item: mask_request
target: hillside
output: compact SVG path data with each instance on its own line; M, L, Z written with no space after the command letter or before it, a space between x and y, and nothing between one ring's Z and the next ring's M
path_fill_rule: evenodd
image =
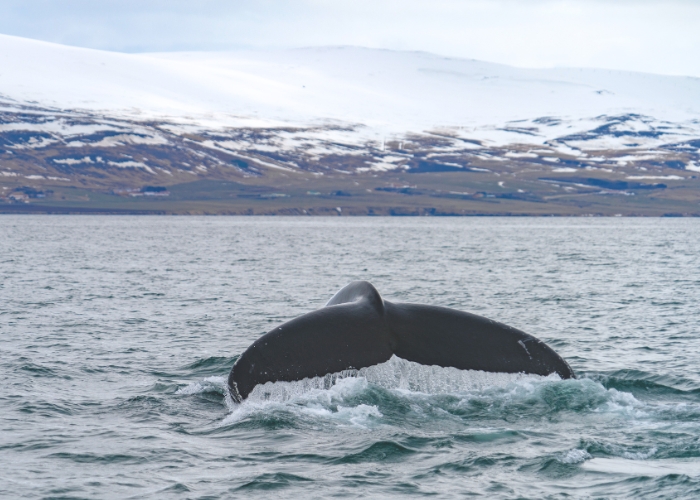
M429 214L700 215L700 79L587 69L532 70L421 53L343 47L221 53L120 54L71 47L0 35L0 211L187 213Z

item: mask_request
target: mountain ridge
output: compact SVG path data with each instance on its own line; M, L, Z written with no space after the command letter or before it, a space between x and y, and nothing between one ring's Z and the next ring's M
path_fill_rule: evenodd
M591 69L525 69L424 53L345 47L257 51L125 54L70 47L0 35L0 178L0 208L16 212L23 205L59 207L99 198L102 204L126 210L134 204L173 213L198 212L190 206L209 203L212 213L304 213L315 206L322 213L382 213L423 211L427 213L634 214L697 213L700 160L700 79ZM215 202L198 187L177 202L174 187L194 183L221 182L236 185Z

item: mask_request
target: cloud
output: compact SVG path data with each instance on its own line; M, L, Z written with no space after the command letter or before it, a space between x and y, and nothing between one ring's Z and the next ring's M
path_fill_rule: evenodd
M422 50L450 56L473 58L527 67L582 66L700 76L700 31L696 27L700 14L700 3L693 0L615 0L437 0L427 1L405 0L244 0L3 0L0 9L0 32L79 46L122 51L221 50L245 47L291 47L321 45L353 45L408 50Z

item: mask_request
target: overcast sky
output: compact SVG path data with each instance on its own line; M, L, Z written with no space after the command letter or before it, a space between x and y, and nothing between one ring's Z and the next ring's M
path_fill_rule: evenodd
M131 52L186 50L221 50L254 47L292 47L326 45L352 45L407 50L422 50L444 55L471 58L526 67L581 66L700 76L700 0L276 0L0 0L0 33L8 34L85 47Z

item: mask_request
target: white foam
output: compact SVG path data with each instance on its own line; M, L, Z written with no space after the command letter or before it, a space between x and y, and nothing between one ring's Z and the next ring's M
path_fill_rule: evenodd
M383 416L377 406L364 404L348 405L346 400L367 390L368 384L366 379L361 377L333 378L328 377L314 379L315 384L304 381L292 383L296 389L290 390L288 383L279 382L274 384L266 384L268 391L258 390L259 385L243 403L234 403L227 393L226 400L227 405L232 411L220 424L229 425L244 420L250 416L262 413L269 414L276 411L291 412L297 416L330 421L340 425L346 425L361 428L366 428ZM325 388L327 383L332 385Z
M533 382L547 380L561 380L556 374L545 377L535 375L498 373L423 365L394 356L386 362L357 370L349 370L320 377L309 378L293 382L270 382L256 386L246 400L260 402L267 401L284 402L314 392L332 390L334 395L347 394L348 388L363 390L370 384L383 388L425 394L461 394L499 387L503 388L517 382Z
M199 381L191 383L184 387L180 388L176 391L176 394L183 395L192 395L210 391L213 389L219 392L227 391L226 383L226 377L211 376Z
M575 464L582 463L592 458L592 457L587 451L579 449L572 449L559 458L558 459L561 463L570 464Z
M638 476L664 476L674 474L692 476L700 476L700 461L696 459L688 460L636 460L621 458L594 458L583 463L581 467L586 470L605 473L609 473L626 474Z

